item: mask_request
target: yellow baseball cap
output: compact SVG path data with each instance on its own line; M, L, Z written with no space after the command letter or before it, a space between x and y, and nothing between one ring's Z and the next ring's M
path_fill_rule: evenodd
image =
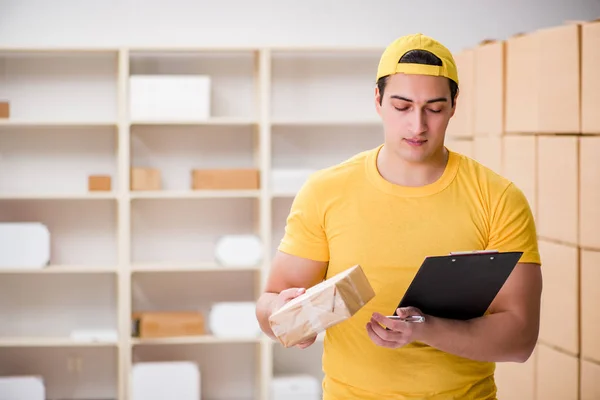
M377 80L384 76L398 73L440 76L446 77L454 81L458 84L459 82L457 68L452 54L447 48L437 41L420 33L400 37L393 42L387 47L382 55L378 66L377 75ZM412 50L425 50L437 56L442 62L442 66L437 66L408 63L398 63L402 56Z

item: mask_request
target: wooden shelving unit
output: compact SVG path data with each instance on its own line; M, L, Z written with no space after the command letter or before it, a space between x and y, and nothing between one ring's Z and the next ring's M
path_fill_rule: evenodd
M203 399L268 399L271 379L278 374L302 372L321 377L322 338L307 350L285 349L265 337L221 338L213 335L149 340L131 337L131 312L143 309L207 309L214 301L255 301L262 291L295 191L274 187L270 174L277 168L315 169L331 165L357 152L378 145L383 137L373 103L374 77L381 49L207 48L122 48L118 49L0 49L0 98L11 102L11 119L0 121L0 221L39 221L47 225L52 235L52 264L42 270L0 269L0 370L4 374L40 374L45 376L49 398L63 398L74 393L86 398L130 399L130 369L138 361L193 360L201 366ZM205 74L212 76L211 118L197 121L132 121L129 116L129 76L148 73ZM260 169L260 190L192 191L189 187L189 172L192 167L252 167ZM255 267L229 268L220 266L214 259L215 242L223 234L255 233L263 242L265 259ZM135 166L149 166L161 170L164 190L143 192L129 190L129 170ZM69 334L76 329L117 329L118 341L114 343L75 340ZM112 176L111 192L87 192L87 177L93 173Z

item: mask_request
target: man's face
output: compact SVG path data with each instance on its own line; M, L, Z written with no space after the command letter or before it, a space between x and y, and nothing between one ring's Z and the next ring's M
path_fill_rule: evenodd
M428 161L431 157L438 154L443 149L446 128L450 119L454 114L448 80L444 77L404 74L399 73L388 77L382 101L380 106L380 94L376 87L375 98L377 110L382 119L384 128L385 142L392 152L404 160L413 163L420 163Z

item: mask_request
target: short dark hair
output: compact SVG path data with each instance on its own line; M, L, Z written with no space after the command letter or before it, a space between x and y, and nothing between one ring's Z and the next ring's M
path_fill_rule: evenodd
M442 62L440 58L428 51L424 50L411 50L406 53L400 58L399 63L407 63L431 65L438 66L442 66ZM389 75L379 78L377 84L380 94L380 105L381 103ZM456 82L448 78L451 95L451 104L454 108L456 94L458 90L458 86Z

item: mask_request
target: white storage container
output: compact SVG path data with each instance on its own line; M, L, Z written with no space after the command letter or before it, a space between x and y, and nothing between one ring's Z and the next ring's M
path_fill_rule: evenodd
M262 332L256 317L256 302L221 302L213 305L210 311L209 318L209 326L212 334L217 337L234 338L242 338L255 337L259 336Z
M230 267L249 267L256 266L261 262L263 255L263 248L261 240L257 235L229 235L221 237L218 241L215 248L215 258L220 265Z
M49 264L50 260L50 233L47 227L40 223L30 223L0 223L0 269L7 268L40 269Z
M274 377L271 384L271 400L320 400L322 395L321 384L319 380L313 376L301 374L295 375L283 375Z
M130 118L133 122L140 121L190 121L205 120L210 117L210 103L211 81L209 76L199 75L132 75L130 79Z
M175 361L173 362L145 362L133 364L132 373L132 400L197 400L201 399L201 380L198 365L192 362L182 361Z
M45 400L45 389L43 379L37 376L6 376L4 377L0 377L0 400Z

